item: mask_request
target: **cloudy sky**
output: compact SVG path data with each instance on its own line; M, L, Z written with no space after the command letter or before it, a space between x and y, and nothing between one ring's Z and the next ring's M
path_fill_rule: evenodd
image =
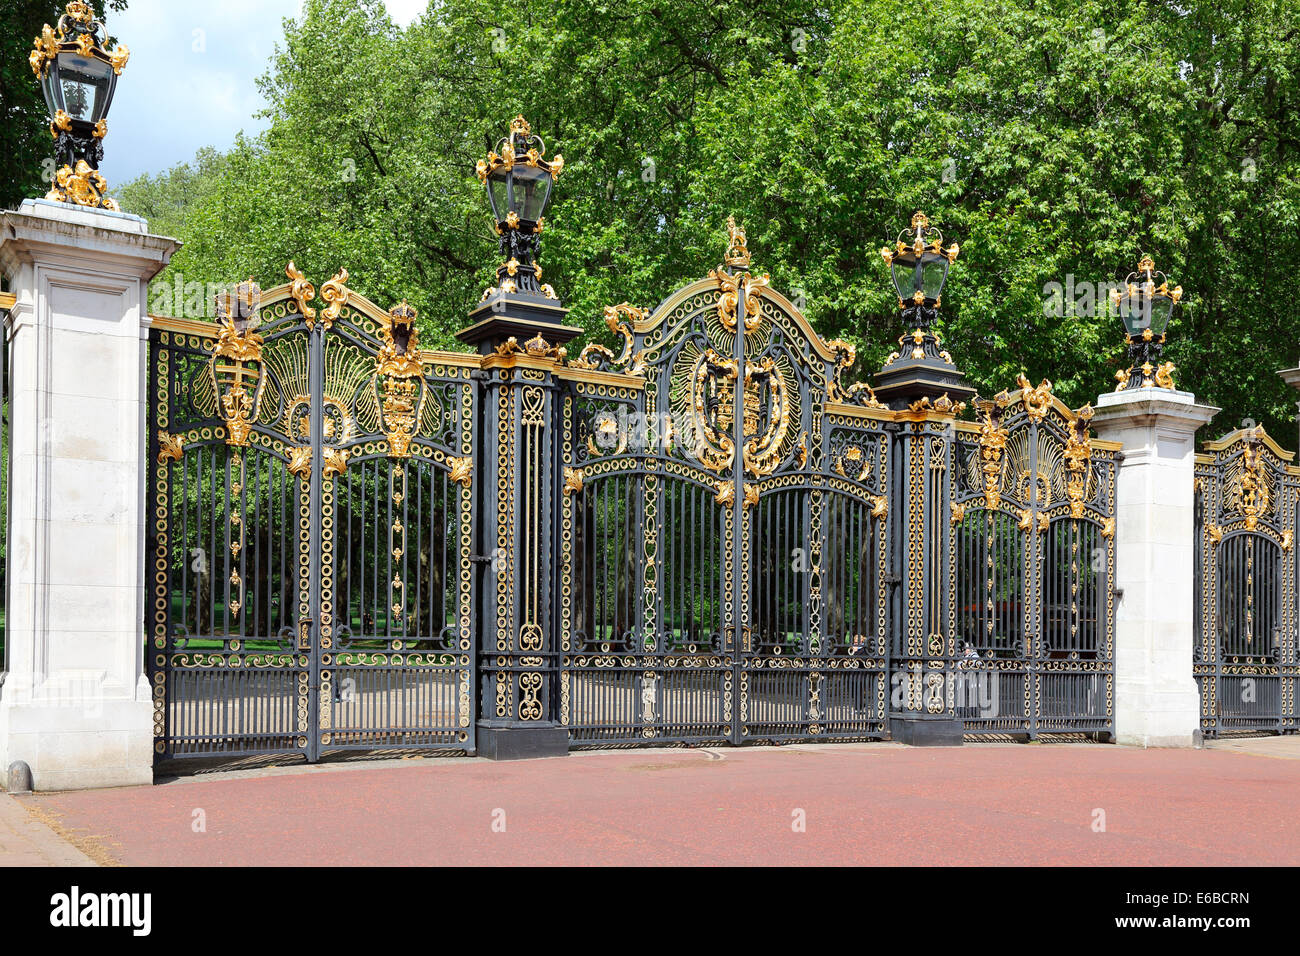
M253 115L264 105L254 82L264 72L275 45L283 39L282 20L298 14L298 0L130 0L126 12L107 15L108 32L131 49L131 59L119 82L109 118L110 132L101 169L110 184L121 184L141 174L161 172L190 159L200 146L228 147L240 130L252 133L266 125ZM428 0L385 0L391 16L401 25L408 25L426 9Z

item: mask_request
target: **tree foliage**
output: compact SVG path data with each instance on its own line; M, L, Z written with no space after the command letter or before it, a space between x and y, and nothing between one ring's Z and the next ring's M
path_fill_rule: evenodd
M404 297L420 307L426 342L445 348L490 279L497 258L487 210L472 168L518 112L567 160L549 215L541 263L578 324L601 337L600 306L625 299L647 307L720 261L730 212L746 225L756 265L801 304L820 333L857 342L864 372L877 368L899 335L894 297L878 253L919 207L963 250L943 297L944 344L982 391L1007 387L1019 372L1053 379L1063 400L1078 405L1111 388L1124 351L1118 321L1080 291L1123 278L1145 251L1186 290L1169 339L1179 385L1224 408L1216 433L1250 415L1287 440L1293 399L1274 371L1300 359L1297 268L1300 262L1300 12L1291 0L1227 0L1189 5L1133 0L938 0L923 10L881 0L675 0L522 0L508 5L472 0L441 2L405 31L392 25L378 1L308 0L262 79L271 124L266 134L121 190L124 205L187 242L170 266L187 280L230 281L251 273L273 285L290 258L318 281L346 266L353 287L384 304ZM1047 306L1052 282L1070 291L1058 316Z

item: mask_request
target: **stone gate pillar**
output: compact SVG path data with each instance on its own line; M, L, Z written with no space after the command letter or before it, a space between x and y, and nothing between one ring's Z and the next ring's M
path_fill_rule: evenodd
M1195 434L1219 409L1197 404L1192 393L1160 388L1141 388L1100 395L1093 424L1099 438L1122 442L1124 456L1118 472L1116 512L1116 588L1122 591L1116 610L1116 732L1119 743L1147 747L1190 747L1199 729L1199 697L1193 674L1194 626L1194 562L1195 558L1194 503Z
M17 210L0 214L0 267L17 299L8 319L12 370L10 519L6 554L9 586L5 672L0 691L0 768L20 760L30 765L37 790L77 789L152 782L153 701L143 667L144 406L147 282L167 264L178 243L148 234L146 221L132 215L30 199Z

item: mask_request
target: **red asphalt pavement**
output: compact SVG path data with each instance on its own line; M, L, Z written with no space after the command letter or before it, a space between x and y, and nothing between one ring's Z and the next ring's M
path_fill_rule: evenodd
M1011 745L926 750L880 745L611 752L507 763L465 759L419 760L182 780L146 787L24 797L86 845L128 865L748 864L1239 865L1300 863L1300 761L1220 751L1148 751L1101 745ZM206 832L193 832L196 809L206 817ZM805 813L806 831L794 830L797 809ZM1093 829L1103 810L1105 832ZM504 814L505 833L492 829Z

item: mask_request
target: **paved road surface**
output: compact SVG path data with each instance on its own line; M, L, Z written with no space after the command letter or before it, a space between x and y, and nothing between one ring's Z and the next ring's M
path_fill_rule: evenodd
M1143 751L1104 745L969 745L960 749L911 749L891 744L873 744L599 752L538 761L503 763L461 758L352 763L195 776L149 787L12 798L69 837L93 860L131 865L552 864L1300 864L1300 737L1198 751ZM201 816L207 831L194 831Z

